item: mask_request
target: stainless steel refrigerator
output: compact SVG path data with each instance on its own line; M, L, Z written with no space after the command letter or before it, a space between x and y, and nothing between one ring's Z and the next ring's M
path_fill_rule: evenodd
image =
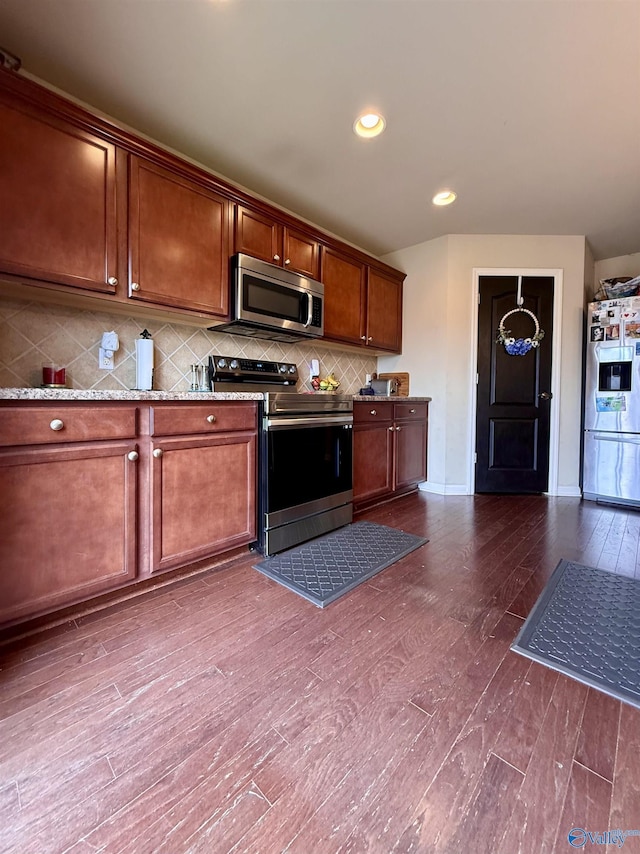
M640 295L588 304L587 324L583 474L583 498L640 507Z

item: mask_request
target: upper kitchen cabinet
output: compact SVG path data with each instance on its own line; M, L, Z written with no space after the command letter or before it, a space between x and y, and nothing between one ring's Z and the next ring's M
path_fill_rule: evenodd
M323 247L322 256L321 276L325 286L325 314L324 335L327 339L396 352L401 350L402 298L403 275L399 273L395 276L340 253L331 248Z
M400 352L402 343L402 295L403 279L381 272L369 266L367 284L367 299L366 328L367 344L374 347L395 352Z
M0 189L1 209L0 245L0 272L33 280L58 284L109 294L116 293L117 283L116 184L116 147L78 124L65 120L48 108L45 96L42 106L20 98L8 88L0 86Z
M348 257L330 248L323 246L322 255L321 278L324 284L324 337L331 340L357 344L366 344L364 319L365 313L366 281L366 268L364 264Z
M302 274L317 280L319 275L319 244L317 240L301 231L284 224L257 210L236 204L234 228L234 250Z
M229 201L208 188L135 155L130 155L129 172L129 296L133 299L168 307L191 310L224 317L228 311Z

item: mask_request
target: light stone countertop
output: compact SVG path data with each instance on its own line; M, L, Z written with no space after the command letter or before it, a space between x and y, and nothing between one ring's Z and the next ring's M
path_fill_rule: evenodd
M263 393L254 391L248 392L195 392L119 390L32 388L0 388L0 400L61 401L186 401L259 401L263 399ZM411 396L407 397L374 395L356 395L353 396L354 402L374 402L388 401L401 403L405 401L422 402L432 401L430 397Z

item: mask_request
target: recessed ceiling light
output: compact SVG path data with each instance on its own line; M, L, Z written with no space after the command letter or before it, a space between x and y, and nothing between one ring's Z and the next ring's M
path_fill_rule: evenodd
M432 201L434 205L440 206L444 206L448 205L452 203L456 200L457 196L455 192L448 190L443 191L439 192L433 197Z
M354 132L358 135L365 138L371 138L381 134L385 127L385 121L383 117L377 113L369 112L358 117L353 126Z

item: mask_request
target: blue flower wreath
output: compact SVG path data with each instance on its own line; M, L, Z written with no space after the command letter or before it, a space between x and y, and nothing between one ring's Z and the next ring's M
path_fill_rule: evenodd
M532 311L519 307L506 313L500 321L496 343L502 343L508 355L525 355L533 348L537 348L545 333L540 327L537 319ZM511 336L511 330L505 329L504 322L508 317L517 312L522 312L529 315L532 319L535 325L535 332L533 336L526 338L520 338L516 339Z

